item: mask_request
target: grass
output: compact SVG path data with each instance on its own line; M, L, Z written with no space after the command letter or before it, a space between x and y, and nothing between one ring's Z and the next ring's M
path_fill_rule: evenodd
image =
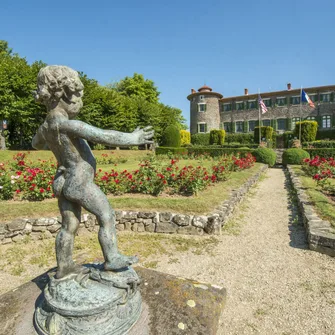
M229 180L212 186L201 192L196 196L185 197L181 196L170 196L158 197L140 194L127 194L120 196L109 196L108 198L114 209L119 210L167 211L171 211L190 214L206 214L212 211L215 207L228 198L231 190L238 187L259 170L262 164L256 163L254 167L250 169L232 173ZM58 206L56 199L49 199L41 202L15 201L0 201L0 212L3 214L1 218L3 222L19 217L26 217L33 218L43 216L59 216ZM109 170L113 168L119 171L126 169L133 170L137 168L139 161L147 157L152 153L140 150L134 151L124 150L114 151L114 154L127 159L127 162L118 164L115 167L113 164L97 166L105 171ZM200 165L209 169L213 162L209 160L198 161L200 160L180 160L179 166L191 165L196 166ZM48 159L52 157L52 153L48 151L32 151L29 158L33 161L39 159ZM10 160L16 152L10 151L4 151L0 153L0 161ZM110 151L95 151L94 154L98 156Z
M218 245L219 240L213 236L209 237L199 236L184 236L163 234L159 234L124 232L118 232L118 244L121 252L128 255L133 255L137 254L142 265L149 268L157 268L161 259L164 255L170 258L170 263L174 263L178 262L178 254L188 252L198 255L213 254L213 250ZM22 283L33 278L52 267L56 266L54 240L41 240L28 243L21 242L13 245L3 245L0 249L0 267L1 271L4 276L14 276L20 277ZM104 261L99 243L97 234L89 234L84 236L77 236L75 240L74 249L74 258L78 264L100 261ZM10 285L9 283L4 289L8 290Z
M322 219L327 220L331 223L334 228L335 226L335 202L325 195L317 185L316 181L315 181L310 177L305 175L301 167L299 166L292 166L292 168L297 175L301 181L302 185L310 199L318 214Z

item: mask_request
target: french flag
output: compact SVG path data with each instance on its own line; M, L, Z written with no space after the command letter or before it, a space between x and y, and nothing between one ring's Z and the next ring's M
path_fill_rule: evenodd
M306 102L308 103L310 107L315 108L315 106L313 102L304 90L301 90L301 102Z

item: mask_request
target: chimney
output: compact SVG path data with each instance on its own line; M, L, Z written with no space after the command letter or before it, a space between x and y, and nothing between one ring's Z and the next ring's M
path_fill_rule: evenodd
M287 83L287 90L291 90L291 83Z
M192 87L191 92L191 94L197 93L196 92Z
M246 87L244 90L244 94L247 95L248 95L248 89Z

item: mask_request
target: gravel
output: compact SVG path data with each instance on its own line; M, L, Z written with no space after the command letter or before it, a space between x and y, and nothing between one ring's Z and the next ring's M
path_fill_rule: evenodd
M266 174L266 178L260 182L236 212L232 220L240 226L240 234L229 233L218 237L220 241L211 254L197 255L191 252L173 255L179 261L172 263L164 258L160 261L157 270L226 287L228 292L227 303L220 322L219 334L279 334L283 335L312 334L335 334L335 259L329 256L308 250L304 228L300 222L290 198L284 171L280 169L269 169Z

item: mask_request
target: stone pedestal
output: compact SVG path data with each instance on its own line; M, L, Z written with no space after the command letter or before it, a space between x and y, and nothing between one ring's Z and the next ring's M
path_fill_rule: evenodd
M93 333L98 335L111 334L119 335L127 333L139 318L141 311L141 297L138 287L140 281L135 271L131 268L117 272L103 271L101 266L92 266L87 269L89 273L72 274L62 279L56 279L52 277L44 290L44 294L39 302L35 312L34 319L35 327L39 335L60 335L67 334L84 335Z
M142 298L141 311L138 321L124 334L131 335L163 335L186 334L201 334L212 335L217 334L220 316L224 307L226 292L224 288L191 280L144 268L136 267L136 271L141 279L139 289ZM33 325L35 307L42 306L44 297L41 293L50 281L53 273L42 275L10 292L0 296L0 335L37 335ZM97 313L97 318L89 316L90 324L79 322L81 326L92 327L85 334L97 334L96 330L101 329L99 319L104 324L109 317L104 318L103 313ZM50 316L49 311L43 308L36 313L35 320L39 319L40 335L46 325L45 321ZM67 316L67 320L66 327L71 327L72 319ZM56 318L63 317L61 313L64 313L63 309L56 313ZM115 309L110 317L116 319L118 313ZM75 320L76 328L81 317L76 316ZM104 335L115 334L105 330ZM61 333L62 335L73 334L70 330L68 333ZM116 310L123 305L117 304ZM136 294L133 298L135 307ZM134 308L134 318L137 313ZM121 302L117 298L114 302ZM88 285L96 285L94 282ZM51 316L50 321L54 322ZM56 304L51 304L55 308ZM79 289L85 290L85 287Z

